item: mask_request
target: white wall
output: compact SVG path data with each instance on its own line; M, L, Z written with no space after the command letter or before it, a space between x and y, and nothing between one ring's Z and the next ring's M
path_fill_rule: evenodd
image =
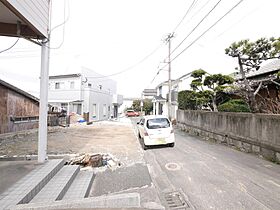
M84 106L83 108L84 112L89 112L89 120L92 121L105 120L110 118L113 112L112 101L112 95L111 95L108 93L104 92L100 92L99 90L91 88L85 88L84 91L85 91L85 95ZM94 105L96 105L96 112L94 115ZM106 108L104 110L104 106L105 104ZM110 111L109 112L108 107L110 107Z
M70 100L68 101L82 100L82 112L89 113L89 121L104 120L109 119L113 113L113 95L116 95L117 90L117 86L115 81L101 75L91 70L84 67L82 67L76 72L72 72L76 74L80 72L81 77L62 78L56 79L50 79L49 101L54 100ZM64 82L64 87L60 90L55 89L55 82ZM72 90L70 87L71 80L75 82L75 86ZM94 116L94 104L96 104L96 112ZM116 100L120 102L120 96L118 95ZM107 107L104 111L104 104Z
M88 84L91 84L91 87L95 89L100 89L101 86L101 90L109 93L112 94L112 95L117 93L117 83L113 80L109 78L97 73L90 69L83 67L81 67L81 73L83 77L83 81L87 81L87 82L82 84L84 84L84 87L88 87Z
M70 78L65 78L49 79L49 97L48 99L52 101L57 100L57 101L62 100L69 100L73 101L78 100L83 100L82 94L81 91L81 78L79 77L72 77ZM60 83L61 85L60 89L56 89L55 86L56 83ZM74 81L74 86L72 89L70 86L72 81L73 83Z

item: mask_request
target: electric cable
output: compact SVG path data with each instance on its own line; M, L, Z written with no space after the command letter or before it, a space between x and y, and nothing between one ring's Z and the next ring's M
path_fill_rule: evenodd
M6 52L7 51L13 48L18 42L20 38L18 37L16 41L9 47L5 49L0 51L0 53Z
M241 0L236 4L221 17L213 24L207 29L198 37L185 48L178 54L173 58L172 58L170 62L174 61L176 59L183 53L188 49L195 43L203 36L208 32L223 19L230 13L239 5L245 0ZM165 68L168 64L164 66Z
M67 21L68 21L70 17L70 13L69 0L68 3L68 15L66 19L66 0L64 0L64 21L60 24L51 29L51 32L58 28L58 27L63 26L63 37L61 43L56 47L47 47L50 49L56 49L54 50L61 48L61 47L64 43L65 37L65 26Z
M241 0L236 4L221 17L213 24L207 29L198 37L190 44L183 50L172 59L169 61L172 62L176 59L189 48L195 43L203 36L209 31L223 19L230 13L245 0ZM151 82L152 83L158 74L159 74L160 70L159 70L156 75ZM165 68L169 63L168 63L163 67L161 68Z
M192 4L191 4L185 14L181 20L176 26L173 30L173 32L175 32L181 24L192 9L197 2L199 0L193 0Z
M64 0L64 21L61 23L57 25L50 30L52 32L56 29L64 25L68 22L70 18L70 15L69 10L70 12L69 5L69 1L68 4L68 14L66 19L65 16L65 10L66 0Z
M131 70L137 66L142 63L150 57L162 47L162 43L157 47L150 53L138 62L129 67L124 69L124 70L108 75L101 76L95 77L87 77L90 78L97 78L95 79L109 77L118 75Z
M212 8L199 22L190 32L175 48L171 51L171 54L174 53L175 50L179 48L186 39L194 32L205 19L209 16L220 3L222 0L219 0Z

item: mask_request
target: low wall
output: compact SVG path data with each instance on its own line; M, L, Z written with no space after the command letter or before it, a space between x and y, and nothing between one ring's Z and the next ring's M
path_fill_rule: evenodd
M217 112L182 110L177 110L177 123L178 127L187 132L204 137L206 140L210 140L236 147L245 152L251 152L263 155L266 158L272 161L280 162L280 115L253 114L249 113L239 113Z

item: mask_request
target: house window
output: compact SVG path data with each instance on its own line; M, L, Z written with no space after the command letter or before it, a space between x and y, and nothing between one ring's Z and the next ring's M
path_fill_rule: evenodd
M70 89L74 89L75 87L75 83L76 82L72 81L70 83Z
M60 89L61 87L60 88L60 84L61 83L57 82L55 84L55 89Z
M97 105L95 104L93 104L93 112L92 113L93 117L96 117L97 111Z
M99 85L99 89L102 90L102 85Z
M90 83L88 83L88 87L91 87L93 85Z
M106 114L107 110L107 105L105 103L103 106L103 116L105 117L107 113Z
M11 116L10 119L13 123L17 124L22 123L37 122L39 121L39 116L24 116L20 117L16 116Z

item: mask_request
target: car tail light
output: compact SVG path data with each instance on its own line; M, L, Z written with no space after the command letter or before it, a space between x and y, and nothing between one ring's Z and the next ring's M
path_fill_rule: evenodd
M171 129L171 133L174 133L174 131L175 130Z
M146 130L144 133L144 136L148 136L148 134Z

